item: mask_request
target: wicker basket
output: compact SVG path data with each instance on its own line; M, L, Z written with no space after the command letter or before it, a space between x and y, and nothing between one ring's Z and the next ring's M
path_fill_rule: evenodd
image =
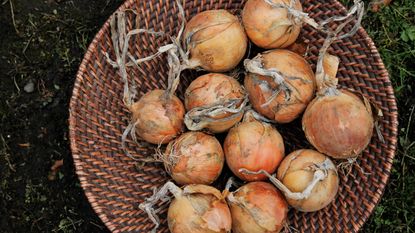
M103 52L108 51L111 55L113 50L110 38L109 21L107 21L91 43L79 69L70 105L70 130L71 146L78 176L88 199L95 211L110 230L114 232L147 232L154 226L137 205L152 194L154 188L159 187L167 181L168 177L160 164L149 164L139 167L125 155L121 148L121 135L128 123L129 114L122 101L123 84L117 72L106 61ZM389 177L397 141L397 107L388 74L372 41L361 27L356 36L334 43L329 52L336 55L341 59L338 75L342 87L353 89L361 93L380 106L384 115L380 122L381 131L387 143L381 143L376 135L348 176L341 175L340 188L336 201L321 211L307 214L291 210L289 214L290 225L302 232L357 232L367 219L380 199ZM129 16L129 28L151 28L174 36L179 28L178 9L173 0L128 0L119 9L133 9L138 13L138 17ZM166 88L167 67L165 57L159 57L142 65L142 70L136 69L129 70L130 77L135 78L140 96L153 88ZM228 9L237 14L242 7L244 0L188 0L184 6L187 19L199 12L210 9ZM304 11L317 20L321 20L331 16L346 13L345 8L336 0L304 0L303 5ZM167 37L156 37L144 34L130 43L130 50L138 57L148 56L156 51L158 47L169 42ZM278 126L279 131L283 134L288 152L300 148L311 147L306 141L298 120L290 124ZM318 51L324 39L323 35L307 26L302 29L300 37L310 46L307 60L315 67ZM191 80L202 73L192 72L184 72L183 83L179 88L177 95L182 96L185 89ZM158 207L163 221L159 232L168 232L165 215L169 203L161 203ZM136 147L130 140L127 147L138 156L144 156L149 153L148 149ZM231 174L226 170L216 184L219 188L225 179Z

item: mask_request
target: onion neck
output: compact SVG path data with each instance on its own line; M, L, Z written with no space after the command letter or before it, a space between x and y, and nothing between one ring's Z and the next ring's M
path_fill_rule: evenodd
M317 64L316 72L317 94L319 96L334 96L339 95L340 92L337 89L338 80L336 77L338 69L339 63L339 58L335 56L328 54L325 50L320 52L320 55Z

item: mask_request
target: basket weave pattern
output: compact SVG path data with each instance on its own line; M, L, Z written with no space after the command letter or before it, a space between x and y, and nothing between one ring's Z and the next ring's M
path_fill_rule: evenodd
M91 43L79 69L70 105L70 131L71 147L79 179L89 201L96 212L110 230L114 232L149 232L153 226L147 215L138 208L138 204L153 193L153 189L162 186L169 178L160 164L149 163L139 167L125 155L121 148L121 136L128 123L130 116L122 101L123 83L116 70L107 63L103 52L108 52L113 58L109 21L107 21ZM379 106L382 110L384 115L379 123L386 142L382 144L375 134L369 145L357 162L348 176L340 175L340 187L336 201L324 209L314 213L303 213L291 210L289 214L289 224L302 232L357 232L369 216L381 197L389 176L397 142L397 106L388 74L372 41L361 27L356 35L333 44L328 51L341 59L338 75L341 87L352 89L361 93ZM179 28L178 10L174 0L127 0L119 9L133 9L138 15L128 14L128 28L149 28L175 36ZM141 69L133 68L128 70L130 77L135 79L140 96L152 89L159 88L165 89L168 70L165 57L160 57L142 64ZM240 13L244 0L187 0L184 6L187 19L199 12L211 9L227 9L236 14ZM318 21L334 15L343 14L347 11L340 3L334 0L303 0L303 10ZM130 41L130 51L137 57L144 57L156 52L158 47L169 43L168 36L158 37L146 34L142 34ZM290 124L277 126L284 138L288 153L295 149L310 147L300 127L300 119ZM319 50L324 40L324 35L306 25L302 30L300 37L309 45L307 58L314 70ZM183 81L177 93L182 98L185 88L201 72L183 72ZM144 156L153 153L148 149L138 147L129 140L128 145L130 151L137 156ZM169 203L160 203L158 207L163 226L158 231L168 232L165 215ZM229 172L221 177L223 181L230 176Z

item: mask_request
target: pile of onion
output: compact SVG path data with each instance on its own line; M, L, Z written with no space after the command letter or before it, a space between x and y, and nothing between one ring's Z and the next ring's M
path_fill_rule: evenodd
M232 232L237 233L277 233L281 231L286 224L288 210L288 206L282 194L274 187L271 184L263 182L252 182L244 185L234 192L227 195L228 203L230 207L232 219Z
M246 89L249 95L249 99L253 107L256 111L270 119L280 123L287 123L292 121L300 115L314 96L315 84L315 79L314 74L309 64L304 58L297 54L288 50L276 49L259 54L252 60L246 59L244 63L245 67L248 72L245 78L244 83Z
M307 212L317 211L325 207L333 201L337 193L339 184L339 180L336 167L328 157L316 151L308 149L294 151L285 157L278 169L277 178L276 178L265 171L253 172L246 169L241 169L241 172L247 174L265 174L275 186L283 192L289 205L300 211Z
M226 233L230 232L232 225L231 213L224 197L220 191L213 187L205 185L188 185L181 189L171 182L167 182L159 191L139 205L140 208L147 213L156 226L151 232L155 233L160 224L160 220L155 214L154 206L159 200L164 199L169 197L167 195L169 191L173 194L174 198L170 204L167 216L168 226L171 233Z
M187 184L210 184L217 179L221 172L224 164L225 159L221 145L215 137L201 132L187 132L169 143L164 154L160 155L166 169L173 179L173 180L182 185Z
M203 75L194 80L187 88L185 94L185 105L187 112L185 116L185 124L189 130L198 130L205 129L213 133L218 133L226 131L242 119L247 100L247 96L244 89L237 80L227 75L216 73L208 73L210 74Z
M253 171L264 170L270 173L274 172L284 157L284 143L282 138L278 131L270 124L255 119L252 111L248 111L245 115L243 122L230 129L224 143L224 151L227 165L236 176L245 181L254 181L266 179L266 176L261 174L256 175L240 173L240 169L243 168Z
M300 1L296 0L294 4L290 7L290 0L248 0L245 5L242 14L242 21L249 39L259 47L268 49L275 48L284 48L294 43L299 35L302 26L302 22L295 18L295 16L289 13L287 8L291 7L291 9L302 12L302 7Z
M228 71L236 67L242 59L246 51L248 41L244 30L238 18L225 10L208 10L197 14L191 19L187 23L184 33L183 42L187 47L186 51L190 51L190 58L187 63L190 68L195 67L200 67L205 70L212 72L223 72Z

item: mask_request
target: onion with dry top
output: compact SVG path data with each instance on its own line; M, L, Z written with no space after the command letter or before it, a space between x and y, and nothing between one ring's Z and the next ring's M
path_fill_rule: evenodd
M261 174L255 175L241 173L239 170L243 168L253 171L265 170L270 173L274 172L284 157L284 143L280 134L271 124L257 120L247 112L242 122L234 127L229 131L224 143L224 151L227 165L236 176L245 181L254 181L266 179L266 176Z
M309 185L312 182L316 169L323 169L326 176L315 185L308 198L298 200L294 198L286 197L289 204L298 210L306 212L316 211L325 207L333 201L337 193L339 185L339 180L336 168L329 158L316 151L307 149L295 151L288 155L281 163L278 169L277 177L287 188L293 192L303 192Z
M236 67L245 54L247 47L247 38L244 30L238 18L225 10L208 10L197 14L187 22L184 32L183 42L187 47L186 51L190 51L190 58L188 66L193 67L200 67L208 71L215 72L223 72L228 71Z
M286 224L288 210L288 206L282 194L271 184L263 182L251 182L246 184L227 196L227 199L230 207L232 219L232 232L237 233L277 233L281 231Z
M244 111L244 108L247 102L247 95L244 89L237 80L227 75L216 73L211 73L209 74L203 75L194 80L187 88L185 94L185 106L187 111L185 118L185 123L188 129L193 130L198 130L205 129L213 133L218 133L226 131L242 119Z
M338 80L336 77L339 64L340 61L338 57L328 54L328 49L334 41L350 36L357 32L364 13L363 3L357 0L345 18L344 16L345 21L337 27L334 31L330 31L320 50L316 68L317 94L316 98L309 104L303 116L302 123L303 129L308 140L317 150L334 158L343 159L350 159L359 156L369 143L373 133L373 129L375 124L371 106L368 100L361 94L361 99L356 95L350 92L337 89ZM339 35L342 30L353 18L355 13L356 23L351 30L346 33Z
M298 20L292 15L288 11L285 7L277 7L277 5L284 5L298 11L302 12L302 6L299 0L293 1L295 2L291 7L290 4L291 0L248 0L245 5L242 14L242 21L249 39L258 46L265 49L280 48L284 48L294 43L299 35L302 26L302 22Z
M244 63L248 73L245 78L244 83L246 89L249 95L249 99L253 107L256 111L270 119L280 123L287 123L292 121L300 115L304 110L313 97L315 89L315 79L314 74L310 66L304 58L297 54L288 50L277 49L268 51L257 55L254 59L250 60L246 59Z
M164 154L160 155L166 169L177 183L182 185L187 184L209 184L216 180L222 170L225 159L221 145L215 137L201 132L187 132L169 143Z
M149 215L150 219L154 222L156 226L151 232L155 233L160 223L160 221L155 212L154 206L159 200L168 198L168 192L172 193L174 197L169 207L167 217L168 226L171 233L227 233L231 231L232 222L231 213L224 197L220 191L213 187L205 185L188 185L182 188L177 187L173 182L167 182L162 188L151 197L146 199L139 207Z

